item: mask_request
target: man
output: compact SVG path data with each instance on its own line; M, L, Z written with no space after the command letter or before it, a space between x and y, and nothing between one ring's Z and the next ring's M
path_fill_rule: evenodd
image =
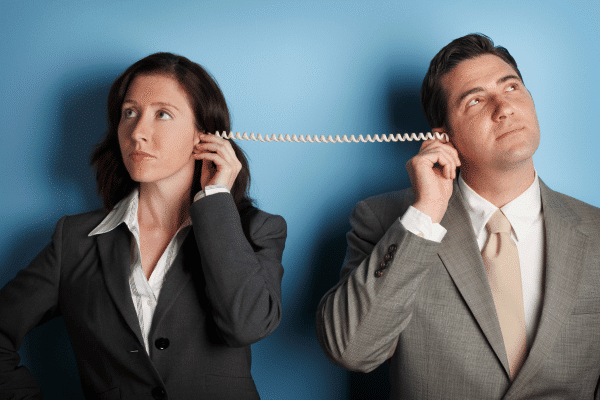
M351 370L369 372L388 359L390 365L391 399L600 399L600 209L550 190L538 177L531 159L539 144L540 131L533 102L512 56L484 35L474 34L454 40L434 57L422 85L421 98L423 109L433 132L446 132L449 139L424 141L418 154L406 163L413 188L372 197L357 204L351 218L352 230L347 234L348 247L339 283L324 296L318 308L316 329L321 346L332 362Z

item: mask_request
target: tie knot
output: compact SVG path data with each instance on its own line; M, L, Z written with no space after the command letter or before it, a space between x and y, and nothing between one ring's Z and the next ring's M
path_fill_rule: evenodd
M510 234L511 230L511 224L503 213L499 208L491 217L486 225L488 229L490 234L501 233L506 233Z

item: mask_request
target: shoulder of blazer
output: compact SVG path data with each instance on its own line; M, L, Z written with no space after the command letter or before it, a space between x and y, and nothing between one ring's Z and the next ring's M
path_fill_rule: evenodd
M190 210L191 216L194 223L230 223L238 219L245 236L252 245L253 243L253 238L269 236L286 237L287 231L286 222L281 216L267 213L249 204L238 211L230 194L224 193L216 193L199 200L193 204Z
M108 215L108 211L103 208L79 214L65 216L61 233L63 246L69 247L73 246L76 248L81 246L88 241L91 245L95 242L96 236L89 236L90 232L99 225L102 220Z
M262 229L267 229L270 231L282 231L286 236L287 232L287 225L284 218L282 216L265 212L254 206L250 206L240 210L240 218L243 230L246 237L251 243L255 233Z
M567 195L555 191L549 188L540 180L540 184L544 207L549 207L562 218L570 223L587 236L591 236L600 237L600 208L591 205Z
M373 196L359 202L355 208L355 213L359 207L360 208L365 206L369 208L377 218L384 230L393 224L397 218L401 217L406 211L410 205L414 204L415 200L415 196L412 187L409 188L397 191L389 192Z

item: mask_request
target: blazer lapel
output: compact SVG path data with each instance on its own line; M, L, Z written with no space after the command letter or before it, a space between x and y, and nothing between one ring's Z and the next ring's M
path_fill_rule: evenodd
M509 371L506 353L493 299L486 272L470 219L466 210L459 187L455 181L452 195L445 215L441 223L448 231L441 244L439 256L471 311L489 343L508 375Z
M561 331L562 326L572 313L577 294L577 288L583 270L586 264L585 253L587 237L575 228L579 219L561 199L540 180L540 185L545 231L545 275L543 300L541 316L536 336L529 354L521 370L505 398L516 398L520 389L529 382L543 365L543 361L551 350L554 342Z
M131 250L131 237L128 230L123 223L111 231L97 236L97 241L102 269L104 274L105 282L109 293L113 299L116 306L124 318L125 322L137 337L141 345L144 343L140 329L136 311L132 301L129 283L130 260Z
M159 297L153 318L150 334L152 336L157 326L159 326L162 319L166 313L171 307L185 286L190 282L193 272L189 270L190 266L200 270L200 259L194 235L193 228L191 228L166 276Z

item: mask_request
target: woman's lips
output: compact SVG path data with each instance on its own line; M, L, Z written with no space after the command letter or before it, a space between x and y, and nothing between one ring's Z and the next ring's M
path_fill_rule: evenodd
M140 161L147 160L151 159L156 158L150 154L142 151L135 151L131 153L130 154L130 158L135 161Z

